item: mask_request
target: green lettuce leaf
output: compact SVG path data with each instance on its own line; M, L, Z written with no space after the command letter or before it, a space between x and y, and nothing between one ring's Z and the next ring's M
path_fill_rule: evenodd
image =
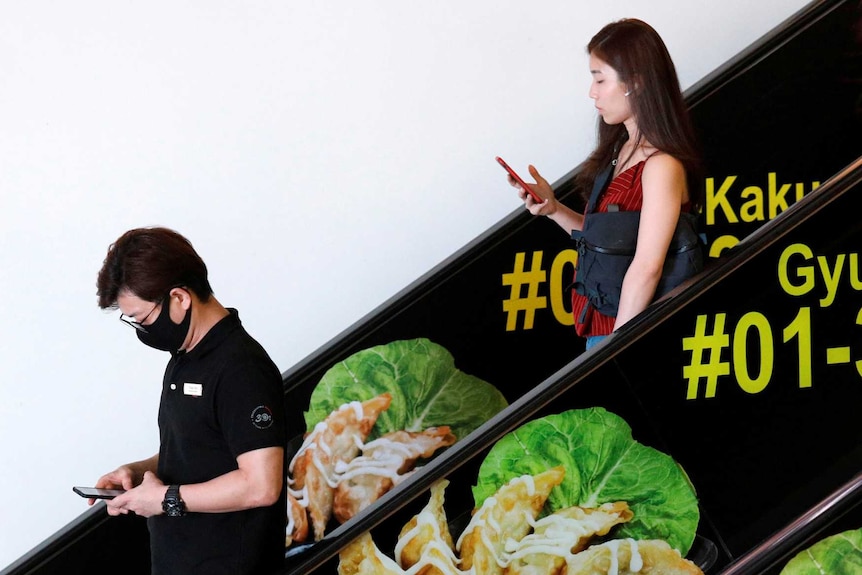
M573 410L531 421L501 439L490 451L481 465L473 492L476 508L512 478L527 474L535 475L557 465L563 465L566 470L565 480L552 491L544 510L545 514L574 505L593 507L609 502L626 501L635 515L632 521L619 527L614 537L641 539L662 539L685 555L693 543L699 520L699 509L694 489L682 468L668 455L633 440L629 425L620 417L602 408L581 409Z
M380 415L370 437L372 439L388 432L400 430L421 431L429 427L447 425L459 440L508 405L504 397L495 387L480 379L456 369L452 355L445 348L426 339L417 339L396 341L357 352L330 368L313 391L305 418L307 429L311 429L340 406L351 401L363 401L388 391L393 398L390 407Z
M825 538L798 554L790 560L781 572L782 575L862 575L862 528L848 531Z

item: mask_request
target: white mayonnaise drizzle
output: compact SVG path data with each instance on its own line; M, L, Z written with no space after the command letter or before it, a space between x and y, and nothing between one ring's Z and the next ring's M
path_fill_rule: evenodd
M488 514L490 508L496 505L497 501L495 497L491 496L484 501L482 507L472 517L466 528L464 530L459 537L456 543L456 551L457 549L460 553L462 541L476 528L486 526L486 517Z
M475 569L471 567L469 571L463 571L457 568L455 562L459 560L455 559L450 548L438 541L432 541L424 547L420 560L414 565L406 570L374 546L374 552L375 556L389 572L405 575L415 575L426 570L429 566L433 566L445 575L475 575Z
M608 549L610 556L610 564L607 575L619 575L620 567L625 567L620 560L620 546L625 544L629 545L630 555L627 568L630 572L639 573L643 567L643 559L639 552L638 544L636 540L629 538L622 540L611 540L594 547Z
M632 539L627 539L630 545L631 551L631 557L630 559L629 570L635 572L639 572L643 567L643 560L639 552L638 544L636 540Z
M308 493L307 486L303 486L303 488L298 491L288 487L288 493L293 496L302 507L307 507Z
M524 475L512 481L512 485L518 482L524 483L526 487L528 497L532 497L535 493L535 478L531 475Z
M619 569L619 548L620 540L612 540L604 544L610 551L610 566L608 571L608 575L618 575Z
M571 517L558 512L536 521L528 511L524 511L525 519L533 529L533 533L527 535L519 541L510 538L504 542L502 551L490 540L494 537L499 537L502 530L496 516L505 512L498 505L497 497L492 496L487 498L473 516L455 544L455 549L460 553L464 540L477 529L481 529L480 539L498 566L505 570L513 561L535 554L543 554L568 559L574 557L572 551L580 542L581 538L600 531L604 524L597 514L584 511L583 516ZM416 524L399 538L394 551L398 567L395 573L414 575L432 566L445 575L475 575L475 565L468 571L462 571L457 567L461 562L455 552L444 543L437 518L434 513L426 508L415 517ZM643 568L643 559L639 552L638 543L632 539L609 541L597 546L608 549L610 564L606 575L619 575L625 561L620 554L621 545L628 545L629 552L628 571L638 574ZM420 560L408 570L403 570L401 558L405 547L430 527L433 535L423 549ZM511 480L510 485L519 481L523 483L527 492L531 497L535 492L535 483L532 476L524 476ZM393 569L392 560L376 550L379 559L389 568ZM598 508L612 515L617 514L610 503ZM568 512L581 515L576 509Z
M464 539L481 527L481 540L501 568L506 568L514 561L535 554L544 554L567 559L574 556L572 550L578 547L581 539L601 530L604 524L602 516L596 513L584 511L582 516L573 517L560 513L552 514L536 521L530 512L524 511L525 519L534 530L519 541L510 538L503 543L502 548L498 553L498 545L493 545L491 539L500 535L501 529L494 517L503 511L496 509L498 503L496 497L489 497L475 514L457 541L456 548L460 553ZM611 553L611 570L608 575L619 575L618 541L611 541L605 544ZM634 540L627 540L631 550L630 569L635 572L642 570L643 562ZM510 485L519 481L523 483L529 495L535 493L535 484L532 476L524 476L511 480ZM613 509L613 504L607 504L597 508L607 515L619 515Z
M332 489L336 488L338 483L337 479L331 476L326 468L319 458L316 452L312 451L312 462L315 468L317 468L327 485Z
M356 420L360 420L364 417L364 413L362 403L358 401L352 401L347 404L347 408L353 409ZM343 405L339 407L339 411L346 407Z
M328 428L327 421L348 410L352 410L357 422L364 417L362 402L354 401L342 405L325 420L318 422L311 431L304 439L300 447L289 463L288 468L289 473L293 474L297 460L308 452L312 453L311 461L315 468L319 470L326 484L331 488L337 487L339 478L337 473L331 474L318 456L318 450L327 456L332 457L332 449L325 439ZM295 497L297 501L303 508L307 508L309 501L307 486L299 491L289 488L296 483L290 475L287 479L288 483L288 492ZM350 438L358 448L362 450L363 444L358 435L354 433ZM336 470L342 462L336 460L335 465Z
M316 424L312 431L305 437L301 446L290 462L288 468L289 472L293 473L296 461L311 447L313 442L321 435L326 428L326 424L324 420Z
M293 531L295 527L295 521L293 517L292 507L288 501L287 510L287 518L286 531L287 535L292 535Z
M461 562L449 547L440 543L442 536L439 525L436 518L432 512L426 509L419 513L416 517L417 522L415 526L399 538L394 551L395 557L397 562L402 565L401 556L405 547L416 537L418 536L424 527L429 527L432 529L433 539L429 546L434 544L434 548L442 552L454 565Z

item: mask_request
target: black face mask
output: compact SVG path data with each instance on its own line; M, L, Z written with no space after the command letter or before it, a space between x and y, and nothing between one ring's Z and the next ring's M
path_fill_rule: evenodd
M184 318L180 324L176 324L171 320L169 308L170 296L167 296L163 304L161 312L157 318L151 325L142 326L146 331L137 330L137 338L146 345L159 350L176 353L185 341L189 331L192 310L191 305L185 314Z

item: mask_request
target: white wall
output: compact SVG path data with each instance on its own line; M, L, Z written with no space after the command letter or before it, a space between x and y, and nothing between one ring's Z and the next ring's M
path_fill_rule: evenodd
M607 21L626 16L645 18L664 36L687 88L804 5L804 0L644 1L585 2L492 0L417 2L399 0L261 1L0 1L0 448L0 567L8 565L85 510L87 504L71 492L72 484L89 484L116 465L157 452L156 414L164 355L139 345L132 331L96 306L94 281L108 245L129 227L169 225L189 237L209 266L218 299L239 309L245 324L284 371L519 206L493 157L501 154L519 171L533 161L552 182L582 160L592 144L595 115L589 98L585 43Z

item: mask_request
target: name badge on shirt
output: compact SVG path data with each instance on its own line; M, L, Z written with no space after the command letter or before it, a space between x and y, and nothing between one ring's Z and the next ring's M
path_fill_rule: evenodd
M202 384L194 383L190 383L186 382L183 387L183 391L185 395L197 397L202 397Z

